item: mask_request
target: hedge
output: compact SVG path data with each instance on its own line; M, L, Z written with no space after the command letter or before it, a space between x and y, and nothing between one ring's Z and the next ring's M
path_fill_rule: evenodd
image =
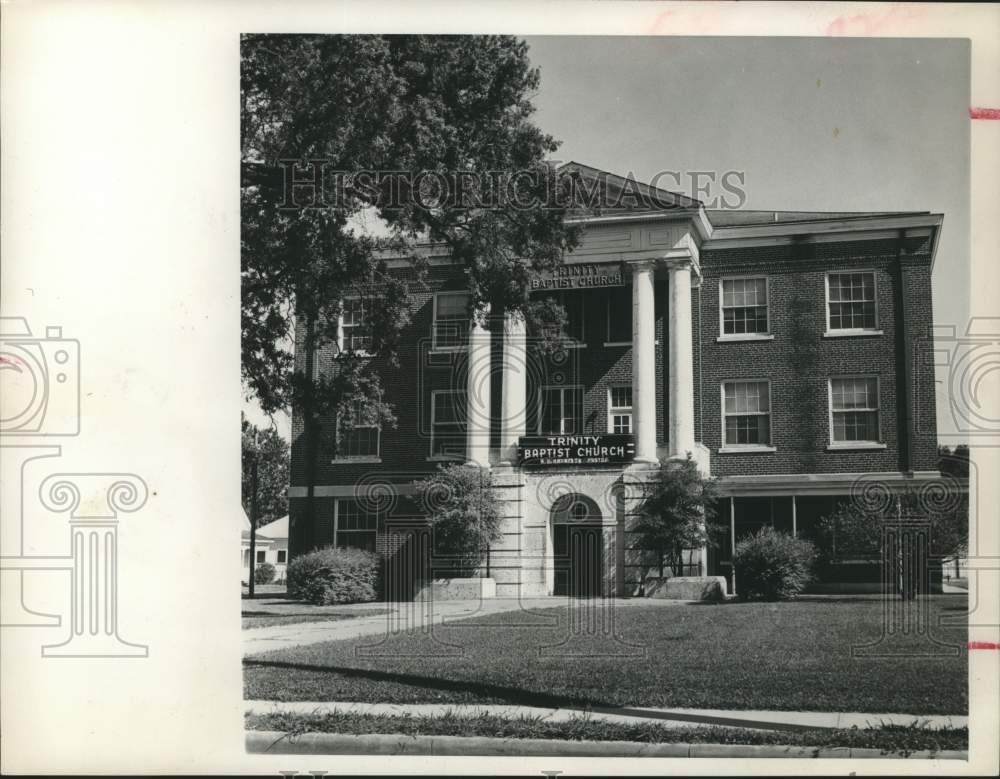
M339 548L330 546L296 557L288 564L286 574L288 596L293 599L302 600L315 605L324 605L374 601L378 599L381 562L379 555L352 548Z
M739 598L749 600L779 600L792 598L799 594L812 579L812 569L816 556L816 549L810 542L776 530L770 527L764 527L758 533L738 543L735 550L734 561L736 576L736 590Z

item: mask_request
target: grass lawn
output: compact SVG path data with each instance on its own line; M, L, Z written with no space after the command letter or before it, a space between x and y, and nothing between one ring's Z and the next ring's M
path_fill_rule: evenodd
M511 703L547 706L628 706L967 714L966 595L951 595L928 598L930 635L947 646L933 643L927 635L910 634L876 645L876 650L895 652L889 657L852 656L851 647L878 641L882 633L883 604L880 600L834 599L767 604L733 604L666 607L631 605L614 610L615 632L621 639L589 633L575 634L569 625L592 611L584 607L500 613L435 627L429 635L419 631L318 644L260 654L244 660L247 699L385 702ZM938 624L942 617L958 623L957 627ZM932 656L933 651L952 651L950 656Z
M244 610L242 614L241 625L243 629L266 627L276 625L287 625L314 622L336 621L361 617L374 616L389 613L390 609L367 609L338 612L308 613L280 613L258 612Z
M964 750L968 748L968 728L931 730L912 726L886 726L870 729L816 729L797 731L767 731L725 727L676 727L654 723L612 723L579 717L567 722L546 721L539 717L506 717L488 714L465 716L450 714L439 716L380 715L345 713L298 714L278 713L246 714L245 723L247 730L277 731L295 735L307 733L434 735L471 736L655 743L773 744L792 746L869 748L904 754L921 750Z

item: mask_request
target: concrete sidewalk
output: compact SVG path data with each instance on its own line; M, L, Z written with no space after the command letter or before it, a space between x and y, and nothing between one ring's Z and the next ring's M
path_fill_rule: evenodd
M572 599L560 597L530 599L496 599L393 603L378 602L325 607L297 606L315 613L390 609L390 613L324 622L306 622L247 629L243 631L244 656L278 649L376 635L394 636L414 628L428 629L433 625L479 616L522 610L529 613L545 609L591 604L596 608L604 608L610 603L614 608L651 607L672 607L688 605L688 601L674 601L662 599L623 599L612 601ZM244 611L251 602L255 612L270 612L280 616L288 607L288 601L244 601Z
M244 703L247 713L261 714L284 712L299 714L347 713L404 716L442 716L447 713L471 717L486 714L514 718L525 716L536 717L555 722L567 721L582 717L592 720L622 723L640 723L654 721L667 727L696 727L721 726L765 730L796 731L818 729L877 728L883 725L914 725L930 729L968 727L968 717L959 715L921 715L892 713L820 712L627 707L578 709L568 708L550 708L495 704L473 705L449 704L394 704L339 702L288 702L251 700Z

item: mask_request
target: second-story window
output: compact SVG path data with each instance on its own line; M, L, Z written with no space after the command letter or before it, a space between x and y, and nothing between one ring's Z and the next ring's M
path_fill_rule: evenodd
M871 272L852 272L850 273L831 273L827 275L828 321L828 330L832 332L841 331L875 331L878 327L875 274Z
M466 428L463 392L459 390L432 391L431 400L431 457L440 459L455 458L464 458L466 454Z
M540 388L539 401L539 425L538 434L543 435L570 435L583 432L583 393L581 387L546 387Z
M769 383L763 379L750 381L728 381L723 384L724 408L724 446L729 447L754 446L771 446L771 436Z
M434 295L434 301L432 343L435 349L457 349L462 347L467 343L470 323L469 302L469 295L464 292L441 292Z
M878 378L869 376L831 378L830 383L831 413L831 440L832 444L869 443L878 443L880 438L879 415Z
M338 431L338 458L373 458L379 456L380 430L378 426L365 419L360 401L352 407L350 428L344 428Z
M632 434L632 387L625 385L620 386L613 386L609 388L609 423L608 428L610 433L621 434Z
M721 336L760 335L769 334L768 291L768 283L765 277L722 279L720 283L721 319Z

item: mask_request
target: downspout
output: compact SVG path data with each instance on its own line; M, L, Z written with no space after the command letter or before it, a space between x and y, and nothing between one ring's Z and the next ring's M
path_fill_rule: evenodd
M909 334L910 320L907 309L907 296L904 289L905 283L905 274L903 268L903 257L905 230L901 229L898 236L895 263L894 298L896 339L895 348L897 356L896 377L897 411L897 434L900 471L911 472L913 459L912 446L912 400L910 392L912 385L912 359Z

